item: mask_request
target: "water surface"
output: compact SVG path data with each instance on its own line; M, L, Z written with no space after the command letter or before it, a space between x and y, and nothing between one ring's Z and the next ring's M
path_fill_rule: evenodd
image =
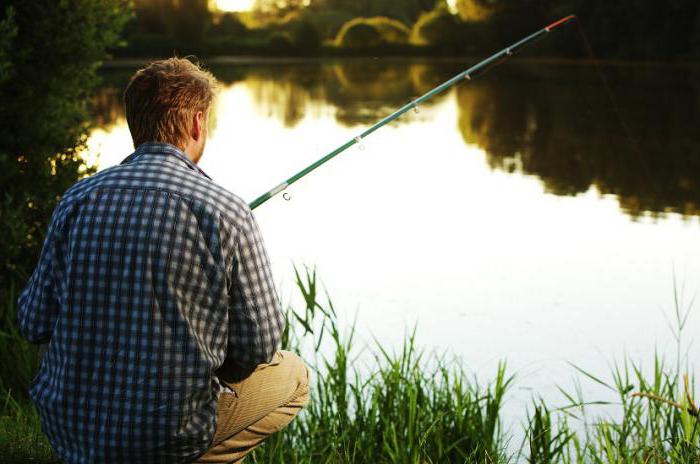
M673 273L683 300L689 303L700 282L700 129L700 88L696 70L680 68L617 67L603 69L605 85L595 67L514 61L447 92L367 139L287 190L291 200L276 197L255 211L266 241L284 301L294 301L293 264L316 266L346 325L357 317L359 343L372 343L372 337L396 347L416 323L419 346L460 355L467 369L485 380L491 378L499 359L506 359L519 378L515 404L534 393L561 401L554 384L571 386L571 362L604 376L611 362L625 355L648 363L657 349L673 358L676 346L666 321L673 311ZM215 112L216 124L200 166L218 182L249 201L360 132L380 118L468 66L472 62L370 59L329 62L245 63L213 68L223 87ZM118 97L132 69L105 71L105 84L94 104L97 127L89 139L89 156L103 168L117 163L133 150ZM691 316L686 341L690 342L698 325ZM586 384L583 391L595 396L602 391Z

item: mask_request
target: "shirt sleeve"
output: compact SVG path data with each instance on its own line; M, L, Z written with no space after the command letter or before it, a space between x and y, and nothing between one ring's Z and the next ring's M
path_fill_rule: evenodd
M240 230L235 248L231 288L231 301L229 319L228 356L239 365L252 367L258 364L270 362L280 344L285 321L275 287L268 258L258 226L252 214L248 212L246 220Z
M39 344L48 343L51 337L53 327L59 312L59 303L56 292L54 273L55 252L56 248L55 214L44 242L38 263L26 286L19 296L17 302L18 320L20 331L29 342Z

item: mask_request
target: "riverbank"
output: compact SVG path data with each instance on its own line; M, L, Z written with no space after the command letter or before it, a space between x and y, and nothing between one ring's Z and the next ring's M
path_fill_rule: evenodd
M640 367L630 361L618 365L606 376L593 375L573 365L571 369L584 382L594 382L615 393L618 400L604 402L612 413L601 418L591 414L591 408L604 404L582 396L578 392L562 390L562 404L550 404L534 395L527 413L521 420L524 440L516 442L515 434L504 427L502 410L517 382L503 362L498 364L496 376L487 382L469 378L458 360L423 352L415 346L415 332L407 338L399 351L389 351L378 343L372 349L372 363L357 366L353 331L338 328L332 301L320 301L315 298L319 291L315 274L311 272L296 279L306 307L288 313L291 329L283 344L302 353L314 372L312 400L307 410L288 428L271 439L254 454L253 462L278 463L354 463L371 462L404 463L445 462L479 462L500 463L526 461L536 463L611 462L638 463L695 463L700 457L700 430L692 377L685 381L680 367L668 367L660 357L656 359L654 371L645 376ZM26 399L18 399L6 390L0 413L0 455L10 462L57 463L41 431L35 412ZM679 308L677 319L679 334L683 327L684 310ZM14 362L3 349L2 363L7 366ZM23 341L18 339L11 342L22 345Z

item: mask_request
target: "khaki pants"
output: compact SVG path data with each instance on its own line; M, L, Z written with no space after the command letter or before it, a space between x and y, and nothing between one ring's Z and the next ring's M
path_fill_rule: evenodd
M211 448L195 462L200 463L237 463L268 437L288 425L300 410L307 404L309 396L309 371L298 356L288 351L278 351L270 363L260 365L247 377L241 381L230 383L222 380L234 393L222 392L219 398L217 414L217 428Z

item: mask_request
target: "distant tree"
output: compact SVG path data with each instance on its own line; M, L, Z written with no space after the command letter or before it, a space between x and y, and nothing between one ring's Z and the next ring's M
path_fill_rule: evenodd
M51 212L61 194L82 175L89 171L80 154L87 136L88 124L87 103L98 81L96 71L107 49L119 43L119 32L130 16L126 0L82 0L78 2L49 0L8 0L0 13L0 140L0 223L4 236L0 244L0 290L6 290L11 284L18 288L24 284L35 264Z
M280 16L283 16L291 12L299 11L311 4L311 0L286 0L282 1L278 0L255 0L253 7L253 9L265 14Z
M393 44L404 44L408 42L410 31L407 26L396 20L384 17L375 17L371 18L356 18L343 25L336 39L336 45L340 46L355 47L375 47L380 45Z
M498 0L456 0L456 8L459 15L463 21L470 22L479 22L487 20L494 12L498 6Z
M172 33L172 25L169 23L172 18L172 13L173 5L172 0L133 0L133 10L135 14L132 22L126 28L127 33L145 33L168 34Z
M321 37L313 22L305 17L297 21L295 21L290 25L292 40L294 44L298 49L310 52L317 50L321 44Z
M320 13L328 10L345 11L355 17L368 17L383 16L398 20L411 25L420 15L423 12L432 10L439 3L445 2L442 0L308 0L308 6L312 11ZM258 0L274 4L275 0Z
M249 31L246 25L244 24L236 13L225 13L219 17L217 22L212 27L210 31L211 35L236 36L241 36L247 34Z
M340 30L336 43L338 46L351 47L372 47L380 45L382 42L380 33L378 29L367 22L353 20Z
M209 0L133 0L135 15L133 23L129 25L128 31L130 35L148 33L167 34L177 41L174 45L185 48L198 46L212 22L212 16L209 6Z
M343 24L352 19L353 19L353 15L347 11L327 9L310 9L306 16L314 25L320 36L321 40L334 40Z
M700 4L696 8L696 12L693 26L692 39L692 54L696 59L700 59Z
M290 51L293 47L292 41L289 35L283 32L277 31L273 31L268 38L267 46L271 49L277 51Z
M172 9L168 12L172 15L170 22L171 23L174 37L179 40L182 45L187 46L191 44L198 45L202 40L207 30L211 24L211 13L208 0L173 0L172 5Z
M462 42L464 29L457 17L451 13L446 4L441 4L431 11L422 14L413 26L411 34L411 42L417 45L447 46L452 47Z
M17 34L17 26L15 20L15 9L11 6L7 6L3 12L4 16L0 22L0 84L10 78L11 68L11 50L12 44Z

